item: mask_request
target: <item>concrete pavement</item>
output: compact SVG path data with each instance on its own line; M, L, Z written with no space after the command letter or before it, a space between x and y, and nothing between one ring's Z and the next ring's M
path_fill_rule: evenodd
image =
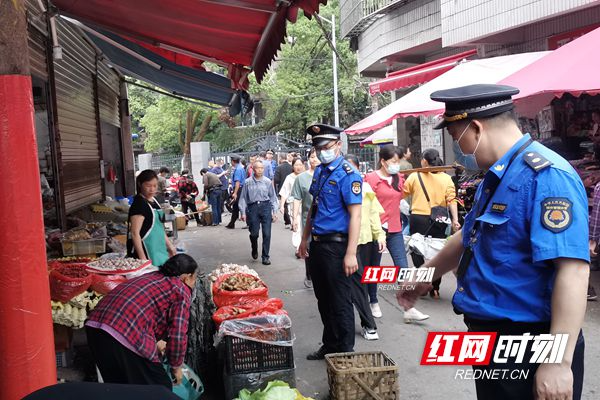
M223 263L245 264L256 270L269 287L269 296L281 298L292 320L296 340L294 346L297 387L304 395L323 400L328 394L327 374L325 361L306 361L306 355L320 347L322 327L313 291L304 287L304 261L295 259L291 239L292 233L279 221L273 225L271 252L272 265L265 266L251 259L248 230L242 228L244 222L238 222L235 230L229 230L222 227L191 227L180 233L180 239L189 253L198 261L203 272L208 272ZM442 280L440 300L425 298L417 304L418 309L430 315L430 319L419 324L405 324L402 319L402 311L395 301L394 292L379 292L383 317L376 320L379 330L380 340L368 342L360 336L360 323L356 315L356 351L385 351L399 366L400 399L476 399L474 381L455 380L455 373L458 368L454 366L419 366L427 333L431 331L464 331L465 327L460 316L452 312L451 297L456 287L454 276L448 275ZM597 378L600 365L600 302L588 302L584 332L586 340L586 372L584 384L584 399L600 399L600 383ZM600 289L600 272L592 272L592 279L597 289ZM391 258L385 253L382 265L392 265ZM224 217L225 224L230 217Z

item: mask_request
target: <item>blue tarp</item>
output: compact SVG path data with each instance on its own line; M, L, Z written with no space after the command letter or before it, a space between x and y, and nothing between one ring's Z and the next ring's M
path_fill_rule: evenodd
M120 69L123 74L142 80L164 89L173 94L221 105L228 105L235 94L235 90L231 89L231 82L229 78L215 73L196 70L191 68L178 65L139 45L107 31L95 29L100 34L153 62L160 65L159 69L139 59L108 42L92 34L87 35L115 67Z

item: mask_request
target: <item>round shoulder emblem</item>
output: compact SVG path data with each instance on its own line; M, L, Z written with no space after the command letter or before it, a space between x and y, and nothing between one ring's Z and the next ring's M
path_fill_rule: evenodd
M357 195L361 193L361 182L356 181L352 183L352 189L351 189L353 193Z

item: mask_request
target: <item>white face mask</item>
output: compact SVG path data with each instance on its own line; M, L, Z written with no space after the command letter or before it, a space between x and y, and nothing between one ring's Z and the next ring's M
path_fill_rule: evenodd
M470 122L465 128L457 140L453 141L453 149L455 157L457 163L464 166L468 170L472 170L476 171L481 169L478 164L475 155L481 140L481 134L475 148L472 154L465 154L462 150L459 143L462 138L471 124Z
M324 164L328 164L334 160L335 160L336 156L336 150L334 147L333 149L329 149L323 150L318 151L318 157L320 161Z
M390 175L394 175L399 173L400 171L400 165L398 164L387 164L387 170Z

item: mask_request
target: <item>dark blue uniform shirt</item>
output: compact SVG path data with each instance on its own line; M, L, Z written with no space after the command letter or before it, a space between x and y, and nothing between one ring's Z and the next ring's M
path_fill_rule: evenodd
M232 178L232 184L235 188L235 182L239 181L240 183L240 189L244 185L246 177L246 172L241 164L238 164L235 169Z
M567 161L541 144L534 142L515 158L505 174L510 159L531 136L526 135L489 169L476 194L473 209L466 217L463 228L463 245L472 247L474 255L466 272L458 281L453 303L456 310L471 318L486 320L507 319L522 322L544 322L550 320L552 291L556 270L552 260L559 258L573 258L589 261L588 234L588 203L584 186L576 172ZM479 228L473 237L472 232L479 209L483 205L500 179L500 184L483 214L478 218ZM537 171L525 162L524 157L533 157L534 162L545 163L544 158L553 164Z
M349 217L347 206L362 203L362 178L356 169L340 156L327 165L321 165L316 168L309 192L313 195L313 207L317 207L317 211L312 220L312 234L321 235L335 233L348 233Z

